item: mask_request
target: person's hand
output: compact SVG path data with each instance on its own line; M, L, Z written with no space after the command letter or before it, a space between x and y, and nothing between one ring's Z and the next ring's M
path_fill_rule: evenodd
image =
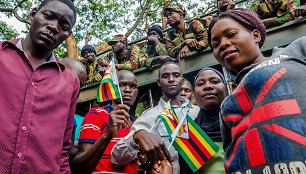
M150 133L145 130L140 130L133 136L134 140L139 146L143 154L145 154L148 160L148 161L155 162L160 160L160 161L164 160L164 156L171 164L173 161L173 160L170 154L165 145L161 140L161 139L154 135L155 134Z
M229 2L228 3L226 10L227 11L228 11L235 8L235 3L231 1Z
M302 6L295 8L292 12L292 14L294 18L298 18L300 16L305 16L306 14L306 5L302 5Z
M87 59L83 57L81 57L80 60L81 63L86 64L87 63Z
M108 67L108 63L109 64L105 59L99 59L98 61L98 65L97 65L100 75L103 77Z
M120 104L116 106L113 111L110 112L109 117L107 128L104 134L105 137L109 139L110 139L114 138L117 134L119 130L119 129L121 125L124 129L125 128L129 125L129 121L130 117L128 113L130 109L127 105L121 104Z
M153 45L158 45L156 44L160 43L159 39L156 37L152 35L147 38L147 39L149 43Z
M181 50L179 53L178 58L178 59L180 63L180 59L184 57L188 56L188 54L189 48L186 44Z
M208 28L210 24L213 19L213 17L211 16L209 16L205 18L205 27L207 27Z
M196 39L187 39L184 41L185 45L186 45L191 49L196 49L199 45L199 44Z
M162 160L164 161L159 161L154 164L153 167L152 171L150 172L153 174L172 174L173 172L173 168L171 163L166 159Z

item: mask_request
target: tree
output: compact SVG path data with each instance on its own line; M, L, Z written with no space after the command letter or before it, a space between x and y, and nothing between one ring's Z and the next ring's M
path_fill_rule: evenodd
M18 37L18 35L19 35L17 31L10 26L8 26L5 22L1 21L0 22L0 31L1 35L0 36L0 40L10 40L14 38Z

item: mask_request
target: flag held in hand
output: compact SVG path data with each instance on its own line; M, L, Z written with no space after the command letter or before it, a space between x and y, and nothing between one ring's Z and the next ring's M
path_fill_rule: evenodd
M109 64L104 76L98 89L97 96L97 102L102 102L115 99L120 98L120 94L116 85L118 85L119 84L116 71L114 59L112 59Z
M197 124L191 119L189 115L185 112L184 118L180 119L184 122L180 126L179 131L175 131L176 127L180 124L177 116L170 102L168 102L169 104L157 118L161 119L165 126L170 137L169 140L173 145L174 147L184 159L194 173L205 164L205 162L215 155L219 148ZM175 140L173 141L174 136ZM177 135L172 135L175 134Z

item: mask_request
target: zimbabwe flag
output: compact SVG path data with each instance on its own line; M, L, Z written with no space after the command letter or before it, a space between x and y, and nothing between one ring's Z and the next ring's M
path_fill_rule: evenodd
M119 85L115 66L114 60L115 59L111 60L105 73L102 80L97 92L97 102L102 102L115 99L120 98L120 94L116 85Z
M186 123L183 124L180 129L178 135L173 143L174 147L184 159L192 170L194 172L195 172L204 165L206 161L210 159L214 155L215 155L219 148L208 136L191 118L187 115ZM174 110L170 103L170 108L167 106L164 110L157 118L161 119L166 127L167 131L170 136L169 141L172 142L171 136L179 122ZM182 136L179 134L186 134L187 132L188 136Z

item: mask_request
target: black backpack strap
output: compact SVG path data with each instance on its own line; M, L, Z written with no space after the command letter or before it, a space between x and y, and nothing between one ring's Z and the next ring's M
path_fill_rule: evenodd
M171 30L167 32L168 36L172 42L176 36L174 34L174 29Z
M131 47L128 51L127 55L126 56L126 61L129 61L130 59L131 54L133 47L132 45Z
M187 23L189 26L189 30L188 28L185 34L187 34L185 35L192 33L194 33L193 22L194 21L191 21Z

